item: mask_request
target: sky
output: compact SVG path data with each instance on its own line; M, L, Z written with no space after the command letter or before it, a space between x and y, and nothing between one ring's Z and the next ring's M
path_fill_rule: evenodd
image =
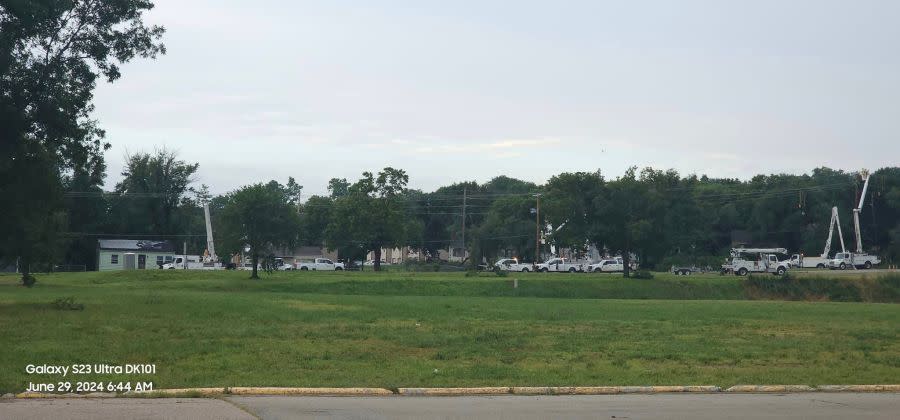
M165 26L166 56L124 64L120 81L97 86L94 115L107 131L108 189L119 181L125 155L165 147L200 165L195 181L220 194L250 183L296 178L308 194L322 194L330 177L358 178L362 172L390 166L407 170L411 187L427 191L462 180L484 182L500 174L540 183L561 172L600 170L608 179L621 175L629 166L673 168L681 173L747 179L759 173L807 173L820 165L853 171L900 165L900 2L891 0L617 1L466 1L155 0L156 7L144 17L146 22Z

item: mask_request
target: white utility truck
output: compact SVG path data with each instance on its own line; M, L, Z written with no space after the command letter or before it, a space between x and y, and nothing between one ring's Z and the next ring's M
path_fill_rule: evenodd
M777 275L784 275L788 270L791 264L787 261L779 261L776 254L787 254L787 250L783 248L735 248L731 250L731 261L722 265L722 273L734 273L735 275L744 276L750 273L771 273Z
M542 272L571 272L571 273L583 271L583 264L570 261L565 258L555 257L535 266L536 270Z
M524 263L520 263L517 258L506 258L498 260L495 264L495 268L501 271L529 272L533 269L531 264Z
M336 263L326 258L314 258L316 259L301 261L296 264L296 269L302 271L340 271L344 270L344 263Z
M588 272L624 272L624 265L622 257L616 257L614 258L606 259L602 260L597 263L589 265L587 268Z
M173 260L170 262L162 265L162 269L199 269L210 270L221 269L222 267L220 263L212 261L204 261L204 258L198 255L175 255Z
M831 259L829 257L833 234L836 225L840 241L842 254L846 252L844 241L841 229L837 207L833 207L828 236L826 240L825 247L822 254L817 257L806 257L802 254L793 254L790 261L792 267L801 268L827 268Z
M862 268L869 269L881 262L879 257L865 253L863 250L859 219L859 216L862 210L870 178L867 170L864 169L860 171L861 179L865 182L857 205L853 210L854 224L856 235L856 252L844 252L836 254L834 259L830 260L828 264L828 269L849 269Z

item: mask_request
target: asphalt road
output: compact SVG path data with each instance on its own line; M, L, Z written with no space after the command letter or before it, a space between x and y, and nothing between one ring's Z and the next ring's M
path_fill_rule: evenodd
M261 419L487 419L689 419L693 420L716 419L896 419L900 410L900 394L803 393L791 394L718 394L605 395L599 396L503 396L457 397L228 397L227 401L212 399L86 399L0 400L0 419L164 419L179 418L202 419L252 419L251 413Z

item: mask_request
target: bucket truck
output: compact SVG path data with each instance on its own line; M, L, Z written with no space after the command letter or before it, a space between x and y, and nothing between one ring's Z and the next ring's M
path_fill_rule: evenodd
M830 260L828 264L828 269L837 269L864 268L869 269L881 262L877 256L871 255L863 252L859 216L861 213L870 179L868 171L864 169L860 172L860 176L864 183L857 206L853 209L854 225L856 236L856 252L843 252L836 254L834 259Z
M162 269L198 269L209 270L222 269L223 267L216 256L215 252L209 208L209 204L204 204L204 212L206 228L207 244L207 249L202 257L195 255L175 255L173 261L161 266Z
M802 254L793 254L790 260L792 267L803 268L827 268L830 260L829 256L835 226L837 226L838 234L840 241L842 254L846 252L844 241L842 234L837 207L833 207L829 231L823 252L819 257L806 257Z
M735 248L731 250L731 261L722 265L721 273L734 273L735 275L744 276L750 273L771 273L777 275L784 275L788 270L791 264L787 261L779 261L776 254L787 254L787 250L783 248Z

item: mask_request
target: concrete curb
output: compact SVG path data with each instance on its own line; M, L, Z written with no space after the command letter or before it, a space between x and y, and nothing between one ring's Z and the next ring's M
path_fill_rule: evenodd
M232 388L226 388L227 394L234 395L282 395L305 396L376 396L393 395L394 393L390 390L382 388L306 388L302 387L298 388L286 387L234 387Z
M600 387L512 387L512 393L519 395L604 395L638 393L685 393L689 392L698 393L711 393L720 392L721 388L717 386L602 386Z
M816 389L807 385L735 385L725 390L725 392L734 393L763 393L812 392L816 390Z
M823 385L816 387L816 390L822 392L900 392L900 385Z
M398 394L405 396L428 396L483 395L502 395L511 393L511 387L473 387L471 388L398 388Z

